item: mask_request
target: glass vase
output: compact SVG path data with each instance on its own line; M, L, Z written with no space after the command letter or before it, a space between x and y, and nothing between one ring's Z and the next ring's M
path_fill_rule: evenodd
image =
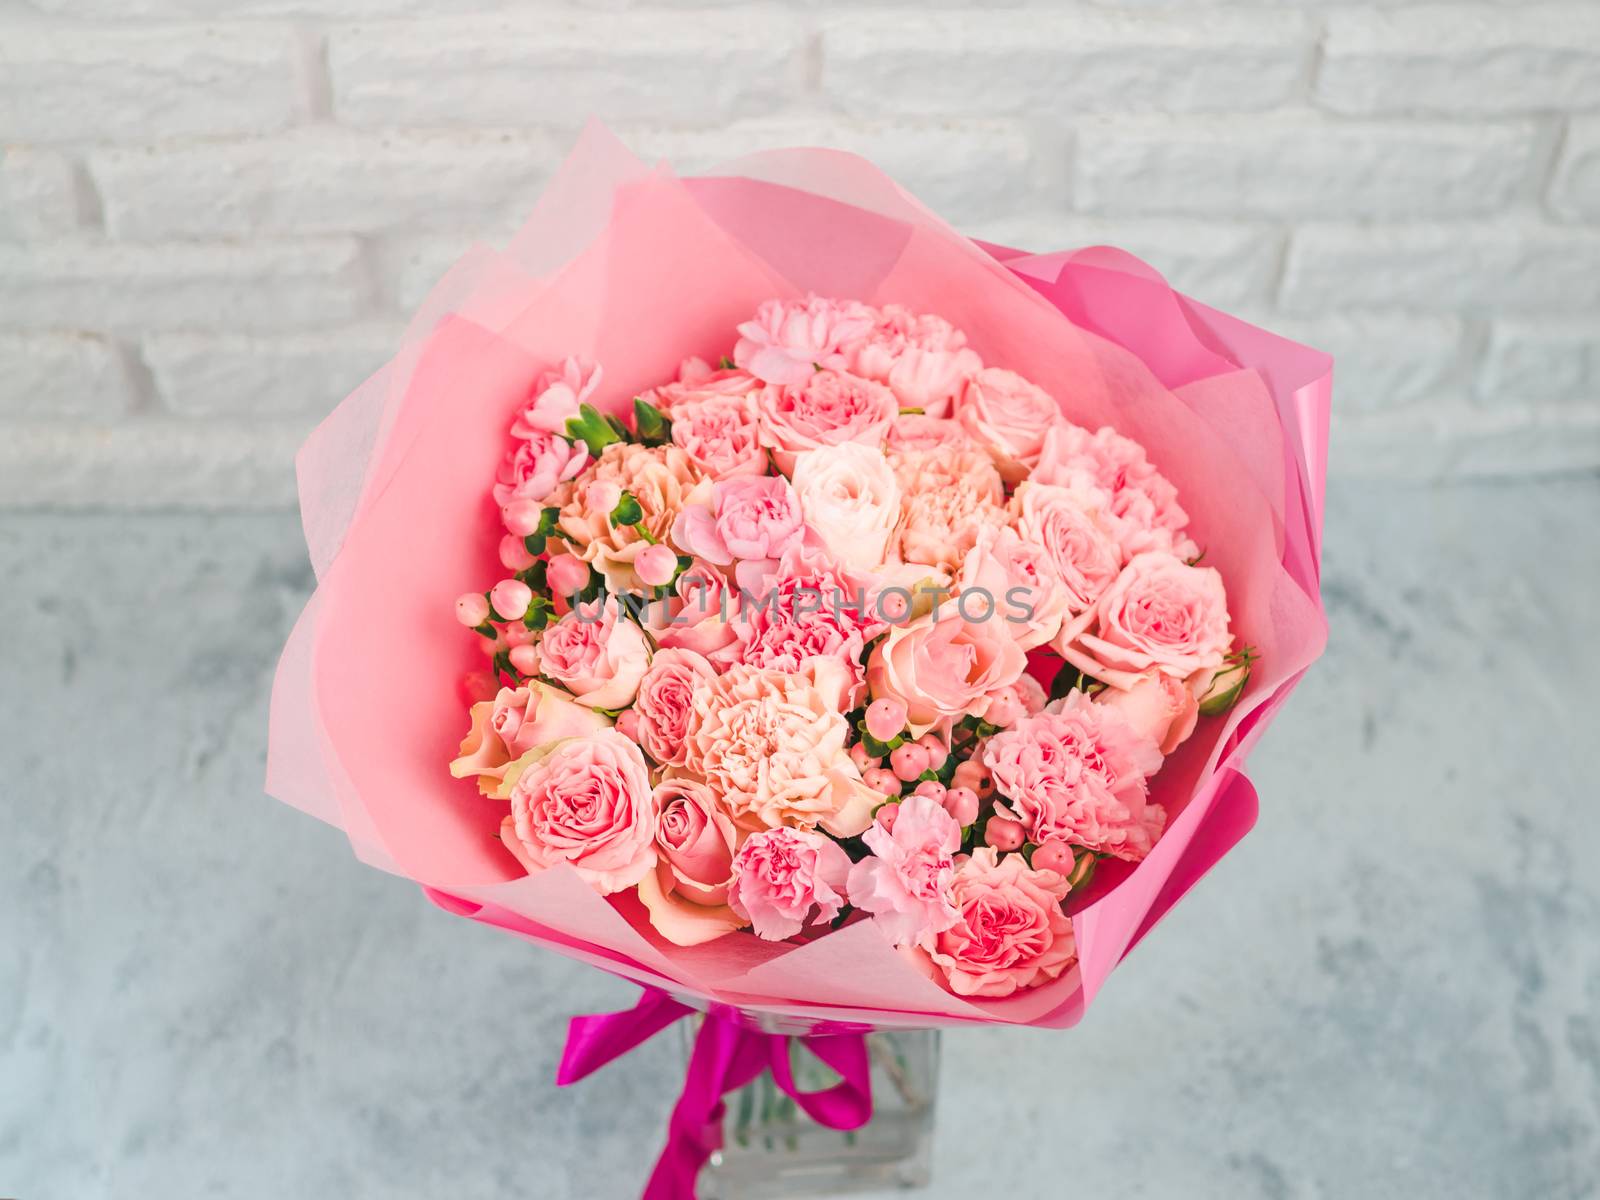
M769 1200L846 1195L857 1191L925 1187L930 1180L940 1041L938 1030L887 1031L866 1034L873 1098L873 1116L857 1130L839 1131L814 1123L776 1084L769 1072L726 1096L723 1145L700 1174L699 1193L702 1200ZM826 1088L838 1082L838 1076L792 1038L789 1047L795 1083L802 1092ZM685 1056L691 1051L698 1022L683 1022Z

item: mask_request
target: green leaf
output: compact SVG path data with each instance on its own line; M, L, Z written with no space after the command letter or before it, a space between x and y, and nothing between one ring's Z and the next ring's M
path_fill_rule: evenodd
M736 364L728 355L724 355L719 358L718 365L719 369L728 370L734 369Z
M1069 664L1064 663L1053 679L1048 698L1051 702L1061 699L1073 690L1082 690L1087 677L1078 669Z
M610 521L615 526L634 526L642 519L642 509L637 500L632 494L625 491L617 505L610 515Z
M659 446L671 440L671 423L658 408L636 396L633 401L635 424L638 438L645 446Z
M566 426L568 437L583 442L591 454L598 457L606 446L624 440L624 435L591 405L585 404L580 406L579 415L568 419Z
M544 554L547 543L547 535L539 532L528 534L523 540L524 546L528 553L536 556Z

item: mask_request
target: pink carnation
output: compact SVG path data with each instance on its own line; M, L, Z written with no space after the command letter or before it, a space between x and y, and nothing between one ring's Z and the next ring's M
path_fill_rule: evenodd
M919 414L902 414L890 425L886 438L886 446L889 451L903 453L930 450L945 446L981 449L955 419L935 417Z
M727 903L736 914L749 921L758 937L776 942L796 935L807 925L829 921L837 916L844 902L851 861L842 848L823 834L800 829L776 828L751 834L734 858Z
M537 380L524 407L520 410L512 428L513 436L531 438L538 433L565 435L567 419L578 416L581 405L590 401L602 378L601 366L587 368L576 358L566 358L559 371L547 371Z
M695 503L683 508L672 528L672 542L685 553L719 565L774 561L800 542L806 530L801 505L788 481L780 476L746 476L716 482L710 489L709 503Z
M1031 479L1035 482L1075 488L1097 488L1108 497L1100 515L1120 548L1122 561L1149 550L1168 550L1185 559L1194 557L1198 548L1182 533L1189 519L1177 501L1177 489L1149 462L1143 447L1106 426L1091 434L1088 430L1061 420L1047 432Z
M732 356L737 367L771 384L800 385L818 368L843 369L849 364L843 348L867 336L875 323L875 312L857 301L837 301L812 295L803 300L770 300L761 305L753 319L737 326L740 336Z
M1139 733L1119 710L1093 703L1083 692L1073 692L1047 712L1025 719L988 739L981 756L1006 804L997 808L1022 823L1030 841L1039 842L1052 837L1135 862L1147 855L1165 824L1164 808L1147 802L1147 778L1161 767L1163 758L1154 740Z
M639 739L643 749L659 764L681 766L684 760L683 741L696 686L715 677L716 671L703 656L689 649L669 649L657 650L641 681L632 711L638 719Z
M725 479L742 475L763 475L767 468L767 452L761 444L753 400L747 395L693 394L676 404L671 412L673 443L680 447L705 471L714 478Z
M879 927L895 945L906 945L949 928L961 918L950 897L955 868L952 857L963 840L961 828L938 801L924 795L913 795L898 802L891 831L875 820L862 837L873 854L852 866L848 883L851 904L875 915Z
M531 751L508 769L503 793L510 799L511 811L502 824L501 840L530 872L566 863L604 895L635 886L656 863L656 820L647 765L638 747L613 729L605 728L555 744L552 748Z
M529 431L508 454L497 471L492 491L496 503L503 508L519 499L541 504L552 496L560 484L575 477L588 465L589 456L583 444L570 442L563 437L540 431Z
M966 346L966 336L942 317L916 314L900 305L885 305L867 336L849 347L849 370L861 377L884 383L894 392L902 407L922 409L932 417L944 417L967 383L984 366L976 353Z
M764 443L772 450L776 464L786 474L791 472L797 453L853 441L881 447L889 427L898 414L898 403L887 387L835 370L812 371L797 383L768 387L758 398L758 414Z
M1067 890L1064 878L1055 872L1032 870L1019 853L999 857L993 848L981 847L957 864L952 897L961 919L945 931L923 940L922 950L953 992L961 996L1003 997L1057 978L1077 959L1072 924L1059 905Z

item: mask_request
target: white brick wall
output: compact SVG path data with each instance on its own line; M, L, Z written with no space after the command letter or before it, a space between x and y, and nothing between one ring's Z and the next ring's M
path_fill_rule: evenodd
M1040 249L1110 241L1144 255L1191 293L1334 352L1339 360L1335 470L1436 478L1600 467L1600 2L1312 0L753 0L0 0L0 505L281 505L292 501L291 452L305 428L384 358L411 308L469 241L503 239L526 212L584 118L598 114L639 150L692 170L765 145L832 144L866 153L972 234Z

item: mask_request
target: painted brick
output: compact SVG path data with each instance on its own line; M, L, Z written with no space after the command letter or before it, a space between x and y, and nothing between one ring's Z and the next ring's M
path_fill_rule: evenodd
M1532 402L1556 401L1586 406L1600 413L1600 314L1591 314L1589 318L1563 321L1498 320L1493 323L1477 381L1476 393L1482 401L1503 408L1520 408Z
M1567 132L1551 188L1550 203L1561 216L1600 224L1600 116L1572 120Z
M1270 315L1251 316L1250 320L1284 336L1330 353L1335 361L1335 404L1343 412L1374 412L1463 393L1464 322L1455 316L1423 316L1404 313L1373 313L1369 314L1337 314L1308 318L1288 318Z
M26 148L0 149L0 240L41 240L76 231L83 222L84 210L76 168L70 158L50 152Z
M358 326L343 329L277 336L212 335L182 332L150 335L141 348L164 407L176 413L198 417L267 418L323 415L387 360L398 346L402 330L395 326Z
M137 395L121 351L107 339L84 334L62 332L0 333L0 415L6 418L111 417L121 414L134 404Z

